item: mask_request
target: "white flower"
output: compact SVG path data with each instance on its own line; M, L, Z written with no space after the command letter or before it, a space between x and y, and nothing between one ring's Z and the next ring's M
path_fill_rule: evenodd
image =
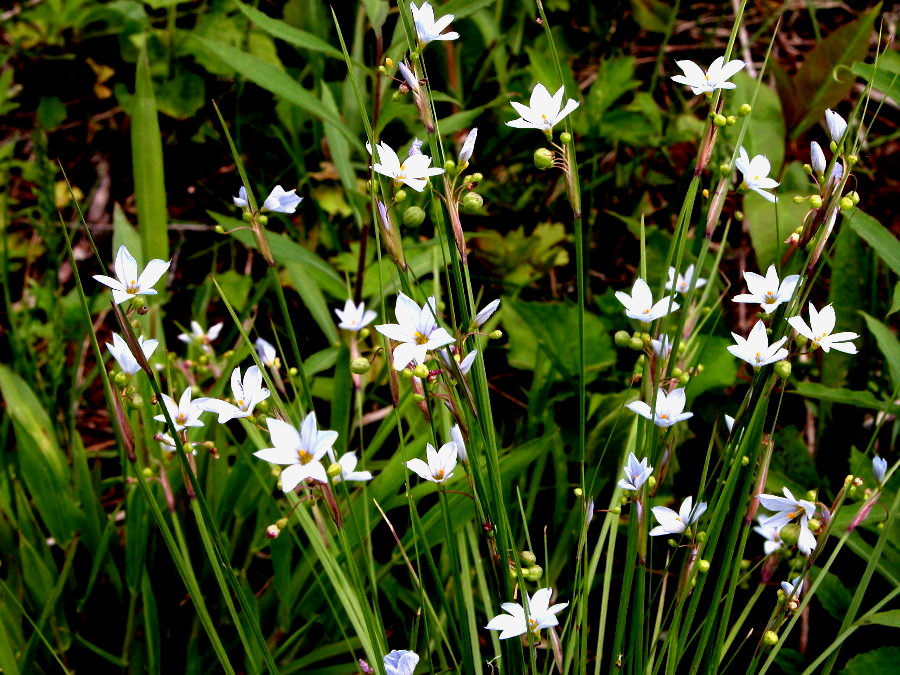
M398 69L407 85L414 93L419 92L420 85L418 79L413 74L409 67L402 61L398 63Z
M533 90L530 100L530 105L526 106L517 102L510 102L521 118L507 122L508 126L519 128L532 128L548 132L559 122L578 107L579 103L573 99L568 99L565 106L561 108L564 95L564 87L560 87L552 97L543 84L537 84Z
M386 675L413 675L415 668L419 661L419 656L411 650L392 650L389 654L384 657L384 664Z
M204 405L204 410L218 414L218 423L223 424L233 419L248 417L252 414L256 405L270 396L269 390L262 386L263 378L258 366L254 365L248 368L244 375L242 383L239 366L234 369L231 376L231 386L235 405L222 400L212 398L208 399Z
M765 313L771 313L782 303L787 302L793 294L800 279L800 275L789 275L779 284L778 274L774 265L770 265L765 276L750 272L744 272L744 278L750 293L737 295L733 298L733 302L758 303Z
M660 339L651 339L651 346L654 353L657 357L663 360L668 358L672 349L672 343L666 335L662 335Z
M649 533L650 536L658 536L668 534L680 534L690 525L698 520L707 508L707 503L701 502L693 507L692 497L688 497L683 502L678 512L666 507L656 506L651 509L654 516L660 524L652 529Z
M265 339L258 337L255 343L256 350L261 362L269 368L276 369L279 367L279 360L275 347Z
M781 582L781 589L790 599L792 596L799 597L802 590L803 582L802 577L798 576L791 582Z
M171 262L158 259L149 260L143 272L138 273L137 262L123 244L118 250L114 264L115 278L103 275L92 275L95 280L113 289L113 297L115 304L119 304L137 295L153 295L158 293L152 288L169 268Z
M395 306L396 324L385 324L374 326L378 332L393 340L400 342L393 350L393 365L396 370L401 370L414 361L418 364L424 363L427 357L427 352L454 342L453 338L445 329L438 326L434 316L435 297L429 297L421 309L415 301L400 292Z
M711 92L717 89L734 89L737 85L727 81L746 66L742 60L732 60L725 64L723 55L714 60L706 72L697 64L689 60L679 60L675 63L680 67L684 74L670 77L673 81L685 85L690 86L694 95Z
M495 299L489 303L477 313L473 321L474 325L479 328L485 324L496 311L499 307L500 303L500 299Z
M683 275L677 273L677 281L676 278L676 271L674 267L669 267L669 276L665 288L668 290L674 290L682 294L687 294L693 281L694 269L694 265L690 264ZM706 279L698 277L695 283L695 288L699 289L707 283Z
M648 458L644 458L639 462L634 454L630 452L626 466L623 467L626 478L618 481L618 487L627 490L639 490L652 473L653 469L648 463Z
M783 491L784 497L766 494L758 495L759 502L767 509L776 513L759 522L762 527L774 527L780 530L785 525L792 521L797 515L804 514L806 518L812 518L815 512L815 505L809 501L796 499L788 488L784 486Z
M501 614L491 619L485 627L489 630L500 630L499 640L517 636L530 632L537 636L541 629L558 625L557 614L569 605L566 603L549 605L552 594L552 588L541 588L532 597L525 593L528 610L528 617L527 621L525 610L519 603L502 603L501 608L508 614Z
M395 151L383 142L376 146L380 162L376 162L372 168L375 172L393 179L397 185L404 184L421 193L427 184L430 176L444 174L443 168L431 167L431 158L427 155L411 153L407 159L401 163L399 158ZM366 147L371 153L371 146L367 143Z
M417 7L415 3L411 2L410 6L420 46L423 46L434 40L456 40L460 35L456 32L440 33L454 20L454 15L446 15L435 21L434 10L428 2L423 2L421 8Z
M289 214L294 213L302 198L296 195L296 190L285 191L280 185L276 185L272 190L259 210L284 213ZM236 207L248 209L249 205L246 189L241 185L238 197L233 197L233 201Z
M451 478L458 459L458 450L455 443L451 441L445 444L437 452L430 443L426 445L426 452L427 462L417 458L407 461L407 468L426 480L436 483L443 483Z
M657 394L655 411L651 412L650 406L642 401L635 401L624 406L642 416L653 421L659 428L667 428L694 415L690 412L683 412L686 401L685 388L677 388L667 395L663 389L658 389Z
M625 306L627 317L638 320L644 323L648 323L669 313L676 310L681 306L673 301L670 308L671 296L666 296L654 304L651 291L647 283L643 279L637 278L633 286L631 295L621 291L615 293L616 298Z
M739 155L734 164L742 174L744 182L747 188L754 191L768 201L773 203L777 201L777 197L765 190L777 188L779 183L773 179L768 177L771 167L766 157L762 155L757 155L750 159L745 149L741 147L739 151Z
M872 461L872 469L875 480L879 485L883 485L887 467L887 461L886 459L875 456Z
M334 310L340 321L338 326L343 329L353 331L359 331L370 323L375 319L376 315L374 311L365 309L365 303L361 301L358 306L354 304L352 300L348 299L345 303L343 310L339 309Z
M475 142L476 142L478 129L476 128L472 128L467 135L464 141L458 157L458 161L461 166L467 165L473 153Z
M730 353L757 368L785 359L788 355L788 350L780 347L787 341L786 335L769 346L764 321L758 321L746 339L733 332L731 333L737 344L726 347Z
M163 402L175 426L176 432L188 427L199 427L204 426L203 422L199 420L199 415L206 411L204 406L209 400L204 397L191 400L191 389L189 385L182 394L177 405L172 397L162 393ZM166 422L165 416L161 414L154 417L156 421Z
M813 304L809 302L809 309L810 321L809 325L799 316L788 318L788 322L797 332L810 340L813 347L821 347L826 354L832 349L849 354L857 354L857 347L849 341L858 338L858 334L851 332L832 333L836 322L835 312L831 304L827 305L821 310L817 312Z
M733 431L734 424L735 422L735 418L730 416L726 414L724 417L726 426L729 432Z
M839 143L843 137L847 128L847 123L841 116L830 109L825 110L826 124L832 139L835 143Z
M333 478L334 482L340 482L341 480L353 482L362 482L371 480L373 476L369 471L355 471L358 461L355 452L347 452L338 459L338 463L341 468L341 473Z
M182 333L178 335L178 339L185 343L197 342L206 351L211 351L210 343L218 337L224 325L222 322L212 325L206 332L198 322L191 320L191 333Z
M311 411L304 420L299 431L290 424L274 418L267 418L267 424L272 443L276 447L261 449L253 455L269 463L287 466L281 473L282 488L285 493L290 492L303 481L310 478L322 483L328 483L326 471L320 460L326 455L333 455L332 447L338 436L336 431L318 430L315 413Z
M113 356L122 372L128 375L132 375L138 372L141 368L124 339L116 333L112 333L112 343L106 343L109 352ZM144 340L143 336L138 337L138 343L145 357L148 360L158 345L158 340L152 339Z
M478 354L478 350L473 350L460 360L455 352L455 348L451 347L454 352L453 356L447 349L442 349L438 352L447 369L452 372L451 360L455 360L460 371L463 376L468 374Z
M775 551L782 547L783 543L780 536L780 528L761 525L768 518L763 515L759 515L756 520L761 524L754 526L753 530L765 538L764 547L764 551L766 555L770 555Z
M464 463L467 462L467 451L464 439L458 423L450 428L450 432L451 440L456 444L457 456L459 461Z
M816 174L823 174L827 166L827 162L823 151L820 145L816 141L812 141L810 145L810 156L811 160L810 163L813 170Z

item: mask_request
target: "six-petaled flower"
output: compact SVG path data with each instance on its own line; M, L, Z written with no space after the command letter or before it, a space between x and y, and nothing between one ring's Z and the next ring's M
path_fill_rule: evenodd
M623 489L635 491L639 490L646 481L652 475L653 467L648 464L648 457L638 461L634 453L629 453L627 463L623 468L625 474L625 478L619 480L617 486Z
M458 449L455 442L451 441L445 444L437 452L430 443L426 445L426 454L427 462L417 458L407 461L407 468L426 480L439 484L445 482L451 478L458 459Z
M693 498L689 496L683 502L677 512L667 507L657 506L650 509L659 524L649 532L649 536L658 536L668 534L679 534L684 532L686 528L698 520L706 510L707 505L704 501L693 507Z
M857 354L857 347L850 341L859 337L857 333L849 332L832 333L836 322L835 312L831 304L825 306L821 311L817 311L812 303L808 304L810 320L808 325L799 315L788 318L788 323L801 335L809 339L813 347L821 347L823 351L827 353L832 349L849 354Z
M770 163L764 155L756 155L751 160L743 146L739 151L739 157L735 160L735 165L742 175L743 181L747 188L755 192L770 202L776 202L778 197L767 191L778 187L779 183L768 176L771 169Z
M541 588L532 597L526 594L527 618L525 608L519 603L504 603L500 605L506 614L501 614L491 619L486 626L487 629L501 631L498 639L506 639L530 632L537 636L541 629L558 625L557 614L568 606L568 602L550 605L552 594L552 588Z
M694 95L713 92L717 89L733 89L737 86L728 80L746 66L745 62L736 59L725 63L724 57L720 56L713 61L708 70L704 72L702 68L691 60L679 60L675 62L684 73L680 75L670 77L673 81L690 87Z
M169 268L171 262L155 259L149 261L143 271L139 273L137 262L123 244L118 250L114 264L114 271L116 278L103 275L94 275L93 278L97 281L112 289L113 297L115 304L119 304L138 295L154 295L158 292L152 288Z
M417 34L419 45L423 46L435 40L441 41L456 40L460 35L456 32L440 33L454 20L454 15L449 14L435 20L433 7L427 2L422 3L421 8L411 2L410 7Z
M744 278L750 293L736 295L732 300L733 302L752 303L758 303L764 312L768 314L772 312L781 304L789 300L793 294L800 279L799 275L789 275L780 282L777 271L774 265L769 266L765 277L753 272L744 272Z
M411 363L421 364L425 362L428 352L454 342L453 337L443 328L438 326L435 317L435 298L430 296L422 307L400 291L395 307L397 324L384 324L375 326L376 330L383 335L400 343L393 349L393 364L396 370L401 370Z
M781 347L787 340L786 336L779 339L769 346L767 333L765 325L762 321L758 321L755 325L746 339L733 332L731 333L737 344L726 347L730 353L757 368L783 360L788 357L788 350Z
M671 296L666 296L657 302L653 303L652 292L648 284L642 278L637 278L634 284L630 295L622 291L616 291L615 296L625 307L627 317L638 320L645 324L679 309L680 305L672 300Z
M254 453L256 457L273 464L286 466L281 473L282 490L286 493L291 492L298 484L309 479L324 483L328 482L326 470L321 461L324 456L333 454L332 447L338 436L336 431L318 429L315 413L310 412L304 420L299 431L292 425L272 417L266 419L273 447L260 450Z
M553 127L579 106L578 102L569 98L563 107L562 103L564 96L564 87L560 87L552 96L543 84L537 84L532 92L529 106L516 102L511 102L512 107L519 113L520 118L507 122L508 126L519 128L534 128L548 133L552 131Z
M658 389L656 398L655 409L651 411L650 405L642 401L634 401L624 406L634 412L652 421L660 428L667 428L681 421L691 418L694 414L690 412L683 412L686 402L685 389L677 388L668 394L662 389Z
M240 367L236 367L231 373L231 384L234 404L214 398L208 398L204 404L204 410L218 414L218 423L223 424L233 419L248 417L252 415L256 405L269 397L270 393L268 389L262 386L263 379L261 370L254 364L247 369L242 380L240 371Z
M396 185L404 184L416 191L422 192L428 183L429 177L445 173L442 168L431 167L431 157L420 153L415 154L411 152L407 159L401 162L396 152L386 143L382 142L376 145L378 161L372 167L375 172L393 179ZM371 147L367 142L366 147L371 151Z

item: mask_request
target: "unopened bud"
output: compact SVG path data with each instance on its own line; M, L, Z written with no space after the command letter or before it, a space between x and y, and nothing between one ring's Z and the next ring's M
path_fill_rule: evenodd
M697 563L698 572L702 574L706 574L710 568L710 561L702 559Z
M392 67L394 66L394 62L391 58L387 57L386 59L385 57L385 65L388 67Z
M683 371L679 368L677 367L672 369L672 377L676 377L674 378L680 377L683 373Z
M710 195L709 189L705 188L701 192L704 199L708 199Z
M576 497L581 498L583 495L583 491L580 487L574 489L573 492Z
M747 116L752 112L752 108L750 104L744 103L738 109L738 116L743 117Z
M114 375L113 379L116 385L123 387L127 384L129 380L129 376L122 372L118 372Z
M151 478L154 474L154 470L150 467L144 467L142 470L142 475L146 478Z
M413 375L419 378L426 378L429 374L429 370L427 366L423 364L418 364L413 371Z
M690 375L687 373L682 373L682 375L680 375L678 379L680 384L685 385L687 385L690 380Z
M417 394L413 394L412 398L417 402L422 402L426 400L426 396L421 394L415 393Z
M409 367L402 369L401 374L402 376L408 379L412 378L413 374L413 371Z
M644 343L642 339L638 337L631 337L628 344L629 348L636 351L640 351L643 349Z
M483 207L483 197L479 194L475 192L467 192L464 196L461 202L462 210L467 213L476 213Z
M382 74L386 74L387 72L387 70L385 66L384 65L380 65L379 67L378 65L377 71Z
M809 490L806 494L806 498L807 500L815 502L817 499L817 491L815 490Z
M612 509L610 509L610 513L614 514L615 515L619 515L621 512L621 506L617 506Z
M534 565L524 570L524 575L527 580L534 582L539 582L543 574L543 567L536 565Z
M750 461L748 456L744 455L741 459L741 465L744 466L748 466Z
M224 227L220 225L216 225L214 229L214 231L218 234L223 234L226 232L225 231Z
M289 367L288 372L289 376L293 377L297 376L299 371L296 367Z
M791 374L791 362L783 360L776 363L774 367L775 373L779 378L784 379L788 379Z
M721 175L725 176L729 174L731 170L731 166L729 162L724 162L719 165L718 169Z
M501 330L497 329L488 334L488 338L493 339L499 339L503 337L503 333Z
M282 518L278 520L277 520L275 524L278 528L283 530L287 527L288 523L288 518Z
M800 526L794 523L790 523L784 526L783 526L780 532L780 536L783 542L789 546L796 545L799 538L800 530Z
M470 182L475 183L479 183L483 181L484 177L482 173L478 172L477 172L473 174L472 174Z
M572 140L572 135L567 132L562 132L560 135L560 141L562 145L568 145Z
M371 333L370 329L368 328L364 328L359 331L358 335L360 340L364 340L368 338Z
M624 348L628 347L631 340L631 336L626 330L620 330L615 333L614 338L614 342L616 346L620 348Z
M811 195L809 198L810 205L814 208L821 208L823 201L821 195Z
M242 215L243 222L244 221L249 223L252 222L252 214L248 211L244 211Z
M743 211L737 210L734 213L734 217L736 221L741 222L743 221L744 217Z
M456 168L456 162L451 159L447 159L444 163L443 167L445 172L449 174L453 173Z
M810 530L814 532L818 531L822 527L822 523L819 519L815 518L811 518L808 522L808 526Z
M855 206L856 205L858 204L860 200L860 196L858 192L856 191L852 191L846 196L849 196Z
M395 203L401 203L405 201L408 195L405 190L399 189L394 193L394 199Z
M369 371L371 367L371 365L368 359L364 357L356 357L350 361L350 371L355 374L363 374Z
M335 462L329 465L327 469L327 473L330 477L334 478L341 475L342 471L342 467L339 463Z
M266 529L265 534L266 538L271 539L275 539L280 535L281 531L276 525L269 525Z
M657 481L656 477L651 475L647 480L646 482L648 486L651 490L656 486L657 482Z
M519 558L523 566L530 567L535 565L537 559L535 554L531 551L526 550L519 553Z
M553 164L554 158L554 154L551 150L542 147L535 150L533 158L536 168L543 170L550 168Z
M674 538L670 538L666 541L668 545L673 548L677 547L677 542Z
M707 537L707 533L704 531L698 531L696 535L696 540L699 542L703 542L705 541Z
M847 161L848 165L852 167L853 166L858 162L858 157L852 154L847 156Z
M259 214L257 217L256 221L258 225L263 226L267 225L268 220L267 216L263 214Z
M801 204L806 201L807 201L808 197L801 195L795 195L792 199L794 204Z
M718 127L724 127L727 123L727 118L723 115L716 113L713 118L713 124Z
M404 210L402 218L403 224L408 227L418 227L423 223L426 217L426 212L421 208L417 206L411 206Z
M848 210L854 207L854 202L849 196L845 196L841 198L839 203L841 210Z
M773 631L769 630L764 633L763 638L763 643L768 646L773 646L777 644L779 639L777 634Z
M726 117L726 121L727 125L731 126L735 125L737 120L736 116L732 115L730 115Z

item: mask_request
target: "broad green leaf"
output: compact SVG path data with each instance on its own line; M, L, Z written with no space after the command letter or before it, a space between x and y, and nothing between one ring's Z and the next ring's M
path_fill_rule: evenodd
M879 348L884 356L891 374L891 377L894 387L900 386L900 342L898 342L897 336L885 325L864 312L860 312L866 322L869 332L874 335Z
M895 101L900 100L900 55L895 51L886 51L880 56L877 68L875 64L857 62L853 63L852 68L853 73L861 77L871 84L873 88L884 93Z
M738 362L725 348L734 341L715 336L704 336L700 338L701 344L700 361L704 367L703 373L692 377L687 389L688 397L695 398L707 390L723 388L734 384L737 376Z
M60 545L65 546L83 526L84 517L71 493L68 463L53 434L54 427L49 416L25 381L8 367L0 365L0 390L15 431L21 476L47 528Z
M167 213L162 144L149 62L146 50L142 50L137 63L135 94L132 100L131 118L131 139L136 201L143 253L147 259L157 258L165 260L169 258L168 252Z
M830 388L820 384L811 382L798 382L794 391L788 393L797 393L804 397L881 411L886 410L893 413L900 412L900 406L877 399L870 391L862 391Z
M846 613L852 598L850 591L836 575L826 572L815 594L815 599L819 601L824 609L835 619L842 619ZM817 580L823 573L819 572L813 575Z
M760 86L750 116L747 131L742 142L743 146L751 157L760 154L765 155L771 164L771 175L778 177L784 161L785 118L779 96L767 86ZM738 87L728 94L725 115L736 115L739 107L744 104L750 104L756 90L757 80L741 70L731 79ZM736 140L740 126L724 127L725 136L732 140Z
M900 628L900 610L888 610L890 611L880 612L867 617L861 620L860 623L864 625L882 625L896 628Z
M291 76L265 60L224 43L218 42L197 36L191 36L190 41L209 57L217 58L226 63L242 76L258 86L296 105L318 119L332 123L351 142L359 141L340 119L334 116L312 92L304 88Z
M262 12L239 1L235 0L235 4L249 19L261 29L270 35L302 49L320 53L343 62L344 58L342 52L312 33L298 29L281 20L270 17Z
M857 209L848 220L848 225L875 250L877 254L891 269L895 274L900 275L900 241L886 228L879 223L876 219Z
M900 661L900 647L890 646L892 647L884 647L860 654L849 660L844 669L840 671L841 675L869 675L896 672L897 665Z
M809 179L799 162L792 162L787 168L776 191L779 200L775 205L753 192L747 192L743 199L743 208L746 223L756 255L759 268L763 270L780 258L786 247L784 242L792 231L801 223L808 209L807 205L793 203L791 195L809 193Z
M791 138L796 139L809 128L823 119L825 110L836 105L848 94L855 81L852 77L841 76L839 68L849 68L855 62L864 59L867 53L875 19L880 15L880 3L851 23L843 25L819 42L807 56L798 72L790 80L790 90L781 89L780 93L785 106L786 120L791 131Z

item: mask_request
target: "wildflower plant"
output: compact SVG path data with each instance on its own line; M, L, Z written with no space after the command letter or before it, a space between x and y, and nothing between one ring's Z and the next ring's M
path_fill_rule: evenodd
M860 210L860 148L875 121L866 96L850 110L831 81L809 103L770 88L775 40L767 53L740 32L753 8L739 2L729 38L712 34L715 60L664 45L653 71L631 57L576 58L562 44L580 40L556 8L401 1L390 6L362 2L349 31L347 8L335 6L327 31L292 5L283 20L242 2L175 44L168 71L184 74L183 49L194 67L247 81L252 94L277 97L271 116L260 105L214 107L229 156L206 223L166 228L164 191L145 139L159 139L157 114L176 107L145 40L131 39L139 52L132 115L138 233L116 214L113 246L84 224L59 228L69 258L49 292L34 284L13 311L53 300L52 326L68 326L77 308L82 336L59 350L64 366L36 362L19 374L0 366L9 484L0 490L0 542L12 542L27 567L3 550L11 603L0 603L0 671L45 670L80 650L119 669L177 663L170 651L185 647L184 671L421 673L768 672L787 652L809 672L832 672L854 649L849 638L863 624L891 624L897 593L889 567L895 553L897 361L891 328L879 319L895 280L897 253L889 232ZM114 646L53 603L88 571L77 613L93 611L101 584L129 612ZM826 623L809 609L851 555L857 575L840 615L828 620L837 639L812 644L796 622ZM865 293L851 287L865 241L878 245L864 260ZM11 323L11 350L26 355L25 331ZM850 475L841 482L818 472L826 459ZM813 75L780 68L778 88ZM71 397L58 394L67 370L77 371ZM302 51L302 66L288 60L278 40ZM843 425L853 430L852 449L836 449ZM169 27L183 32L182 8L171 7ZM828 64L859 75L870 63ZM209 27L248 38L236 47ZM254 142L271 131L278 151ZM52 328L32 331L51 346Z

